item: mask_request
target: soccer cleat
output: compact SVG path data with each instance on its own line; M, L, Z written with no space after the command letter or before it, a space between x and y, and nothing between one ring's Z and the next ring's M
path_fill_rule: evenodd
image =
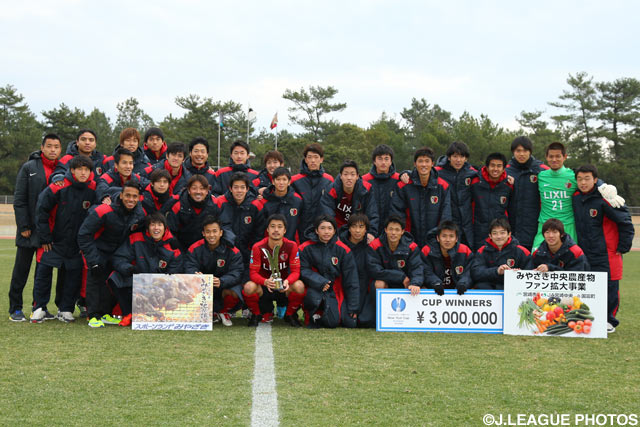
M261 320L262 320L262 316L260 315L258 315L252 314L250 320L249 318L248 326L251 327L257 327Z
M301 327L302 325L297 314L298 313L295 313L291 315L285 315L283 319L284 321L293 327Z
M26 317L25 317L23 312L21 310L17 310L10 314L9 319L14 322L22 322L27 321Z
M46 312L41 308L37 308L31 315L30 319L31 323L41 323L45 320Z
M270 313L264 313L262 316L261 322L264 323L272 323L273 321L273 312L268 312Z
M218 317L220 321L223 325L228 327L231 326L232 326L231 315L228 313L218 313Z
M607 325L607 333L613 333L617 330L616 329L612 324L608 322Z
M282 307L278 306L276 308L276 316L281 319L285 319L284 318L286 314L286 306Z
M213 321L211 322L215 323L219 323L220 319L219 318L219 313L215 312L213 314Z
M241 315L243 318L250 319L252 315L251 311L247 308L248 309L243 309L241 313L242 313Z
M52 314L47 310L49 309L44 309L45 313L44 320L53 320L57 318L57 317Z
M110 314L106 314L102 316L101 321L102 321L104 325L116 325L120 324L121 320L110 315Z
M58 320L67 323L73 322L75 319L72 313L67 311L61 311L63 312L58 312L57 316L56 316Z
M125 327L131 326L132 318L132 314L128 314L123 317L119 324L120 326Z
M105 326L105 324L100 320L94 317L90 319L88 323L88 326L92 328L104 328Z

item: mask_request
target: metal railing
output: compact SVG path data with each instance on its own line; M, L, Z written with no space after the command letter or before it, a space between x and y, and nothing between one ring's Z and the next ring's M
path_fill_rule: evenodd
M13 204L14 196L12 195L0 195L0 204Z

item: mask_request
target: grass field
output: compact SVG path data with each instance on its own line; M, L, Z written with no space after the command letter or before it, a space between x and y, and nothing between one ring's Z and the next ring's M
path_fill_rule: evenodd
M621 327L606 340L591 340L472 334L378 333L373 330L295 330L277 320L272 330L281 425L482 425L483 414L637 413L640 375L640 333L637 327L640 322L640 252L625 256L625 279L622 283ZM0 241L0 271L2 296L0 307L5 317L0 323L2 362L0 366L0 425L21 423L135 425L246 425L250 423L254 343L254 331L238 319L232 328L215 327L213 332L185 333L155 331L140 332L114 327L91 331L82 321L67 325L54 320L40 325L8 322L8 287L14 254L13 241ZM30 304L31 279L25 292L25 301Z

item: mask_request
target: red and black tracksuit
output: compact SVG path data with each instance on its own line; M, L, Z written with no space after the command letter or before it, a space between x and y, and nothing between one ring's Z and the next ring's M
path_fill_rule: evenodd
M530 253L527 249L520 245L516 238L510 237L500 250L491 239L487 238L484 245L477 251L474 257L471 271L475 289L504 290L504 275L499 275L497 270L501 265L505 264L511 268L526 270L532 269L532 265Z
M205 218L210 215L217 217L220 215L220 210L211 194L208 194L203 201L199 202L194 201L189 194L187 190L180 195L180 198L172 207L167 216L167 223L174 236L176 236L181 245L181 250L185 251L194 243L202 238L202 224Z
M310 171L304 159L301 162L300 173L293 176L291 180L291 185L296 193L301 197L303 201L302 210L303 214L300 219L298 226L298 237L302 243L306 238L305 233L308 228L313 225L314 219L319 213L320 202L323 194L329 191L334 180L332 176L324 172L322 165L319 170Z
M278 213L284 215L287 223L285 237L290 240L296 240L296 236L298 231L300 222L303 216L303 200L301 196L294 191L292 187L288 187L287 193L281 197L276 195L274 186L272 184L263 191L263 211L264 222L266 225L266 219L273 214Z
M117 294L119 303L124 316L132 313L132 298L133 274L176 274L184 272L182 255L179 249L174 248L174 238L168 228L160 240L156 241L149 235L148 231L132 233L124 244L119 247L113 255L112 259L114 271L110 275L108 280Z
M304 300L304 308L311 316L322 313L320 319L316 321L316 325L334 329L340 324L345 327L352 328L357 327L357 320L349 315L358 314L359 306L359 285L356 264L348 246L338 239L337 234L327 243L321 242L315 232L310 232L308 236L308 240L300 246L301 277L306 286L307 291ZM329 282L329 290L323 291L324 287Z
M359 327L375 327L376 315L375 289L372 281L369 276L367 265L367 258L368 246L366 237L357 244L352 243L349 239L349 228L345 226L339 230L339 239L350 249L354 259L357 271L358 281L358 297L359 305L357 313L357 323Z
M154 165L163 161L166 160L167 144L163 140L163 144L158 154L154 153L148 146L145 142L143 146L143 150L147 157L150 165Z
M216 186L212 191L216 196L223 195L229 188L231 176L235 173L240 172L245 173L251 182L259 176L259 172L251 168L249 163L241 164L235 164L230 157L229 166L221 168L216 171ZM252 184L249 189L251 194L255 197L257 194L257 189Z
M144 219L146 214L139 202L132 210L128 210L121 204L121 200L118 198L109 205L101 204L90 210L88 215L82 224L78 233L78 243L84 257L89 273L87 278L86 295L88 315L89 320L95 316L98 320L105 314L110 313L116 301L115 296L106 281L112 270L112 256L122 243L126 241L129 234L143 228Z
M410 175L409 183L405 184L400 180L396 187L397 194L392 198L391 213L406 220L406 231L410 232L419 246L423 246L428 243L428 235L430 230L438 226L441 221L451 219L451 202L449 192L449 185L444 179L440 178L437 171L432 169L426 187L421 184L417 170L414 168Z
M538 219L540 212L540 195L538 187L538 174L542 171L550 168L532 156L524 163L520 163L513 157L507 166L506 173L514 178L514 189L513 194L509 208L509 219L512 229L513 234L524 247L531 250L533 242L538 230Z
M72 141L67 147L66 154L59 161L55 169L50 178L49 182L54 182L63 180L66 175L66 173L69 169L69 162L75 157L80 154L78 150L76 141ZM94 150L89 157L90 157L93 162L94 181L96 180L111 167L108 162L108 158L103 154L96 150Z
M449 160L446 156L442 156L438 162L434 169L438 172L439 177L443 179L450 185L449 192L451 203L452 220L460 227L459 241L468 246L472 246L474 241L472 218L472 203L471 184L473 179L477 177L478 171L466 161L460 170L456 170L451 164Z
M214 288L214 311L221 313L228 313L239 303L243 301L242 296L242 289L244 282L242 278L246 269L240 251L227 240L223 238L218 246L212 250L204 239L195 242L188 250L185 257L185 270L186 274L194 274L197 272L204 274L211 274L220 279L220 288ZM221 294L224 289L232 290L236 296L230 295L225 296L223 301Z
M273 301L278 302L278 305L283 306L287 298L284 292L275 291L271 292L267 289L265 282L272 274L270 265L267 258L262 251L264 248L271 256L274 250L268 246L269 237L266 237L255 244L252 249L250 268L250 280L260 286L263 286L263 294L260 298L257 293L248 295L243 292L245 302L254 315L261 315L264 313L271 313L273 310ZM287 280L289 284L292 284L300 278L300 261L298 253L298 246L294 241L284 238L282 246L279 251L279 270L283 281ZM298 294L292 291L289 296L287 304L286 315L292 315L297 312L304 299L304 294Z
M362 180L371 184L370 192L375 202L378 215L378 232L382 231L382 229L390 213L390 208L392 199L395 195L397 184L400 180L400 176L395 170L395 166L392 164L388 173L378 173L374 164L372 166L370 172L362 176Z
M167 159L163 162L160 162L153 166L149 166L144 169L143 175L148 178L154 170L159 169L163 169L168 171L171 176L171 180L169 190L172 194L180 194L181 192L186 186L189 179L192 175L182 164L175 176L172 172L172 168L169 164Z
M490 180L486 167L482 167L479 176L472 180L471 188L472 194L472 204L473 234L474 238L473 249L477 250L484 244L485 240L489 234L489 226L492 220L499 218L509 218L508 212L509 206L513 193L513 186L508 182L505 170L496 182Z
M339 228L346 224L350 216L357 213L365 214L369 220L369 232L374 236L378 235L379 229L379 222L378 211L375 199L371 190L371 184L359 178L356 182L353 192L348 196L345 192L339 174L335 179L329 190L323 194L320 200L321 204L321 210L326 214L335 218Z
M410 234L406 232L401 238L396 250L392 252L388 243L386 234L384 231L380 236L372 241L369 245L367 257L369 272L369 277L374 280L380 280L386 282L389 288L406 288L403 284L404 279L408 277L410 282L409 285L421 287L424 280L423 266L420 256L420 250Z
M201 175L205 177L209 183L211 192L216 187L216 174L211 168L207 160L204 165L200 167L197 167L193 165L190 157L184 161L183 166L191 175Z
M566 234L562 239L562 246L554 253L551 252L546 241L543 241L537 249L532 255L532 269L544 264L548 266L549 271L589 271L590 267L586 257L583 251L573 240L570 235Z
M51 249L46 252L40 247L37 252L38 264L36 270L34 282L34 309L41 308L45 309L50 298L53 268L65 267L65 280L61 290L62 294L58 304L59 311L73 312L82 281L83 262L77 240L78 231L85 218L90 207L96 200L96 183L92 180L83 183L76 181L70 170L61 185L51 184L39 195L37 207L37 231L41 245L51 244Z
M608 272L608 322L615 327L620 323L616 318L619 305L619 282L622 278L623 270L622 254L629 252L631 248L635 231L629 211L627 207L613 208L603 197L595 187L590 193L575 192L572 199L576 231L580 245L585 253L592 271Z
M17 248L10 285L9 296L9 313L23 309L23 291L28 278L32 263L33 257L40 245L36 228L36 207L39 195L47 186L50 177L57 165L58 160L49 160L43 157L41 151L31 153L26 163L22 165L17 175L14 196L14 209L16 225L16 234L15 243ZM28 230L32 232L29 238L24 237L21 233ZM58 283L62 284L63 280L59 269L58 276Z
M138 174L134 173L126 181L118 172L116 167L106 172L97 179L97 199L100 203L104 198L109 197L113 200L119 196L125 183L130 179L139 184L141 191L149 183L147 179L142 177Z
M141 193L140 202L143 208L148 215L158 211L162 213L166 216L176 202L179 200L180 196L172 194L168 190L163 194L157 194L149 183Z
M273 178L266 168L263 168L259 173L257 177L253 179L252 183L254 187L258 189L263 188L269 187L272 184Z
M447 251L448 257L443 256L439 243L436 241L424 246L421 252L421 256L424 266L424 286L430 288L442 285L444 289L458 289L462 291L472 288L471 269L473 258L473 253L469 247L462 243L458 243L451 249Z
M143 147L139 147L133 152L134 160L134 167L133 172L141 175L145 175L145 169L151 165L149 159L146 155L142 148ZM118 145L114 149L113 154L110 156L105 158L105 171L109 170L114 168L115 164L114 156L116 151L122 146Z

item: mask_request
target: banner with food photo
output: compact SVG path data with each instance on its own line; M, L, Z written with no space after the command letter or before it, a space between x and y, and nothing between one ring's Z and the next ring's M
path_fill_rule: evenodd
M597 272L570 272L566 271L544 272L520 270L522 271L505 271L504 308L504 334L517 335L554 336L577 338L607 338L607 273Z
M160 274L134 274L133 282L132 330L212 330L213 312L213 275L179 274L168 275Z

